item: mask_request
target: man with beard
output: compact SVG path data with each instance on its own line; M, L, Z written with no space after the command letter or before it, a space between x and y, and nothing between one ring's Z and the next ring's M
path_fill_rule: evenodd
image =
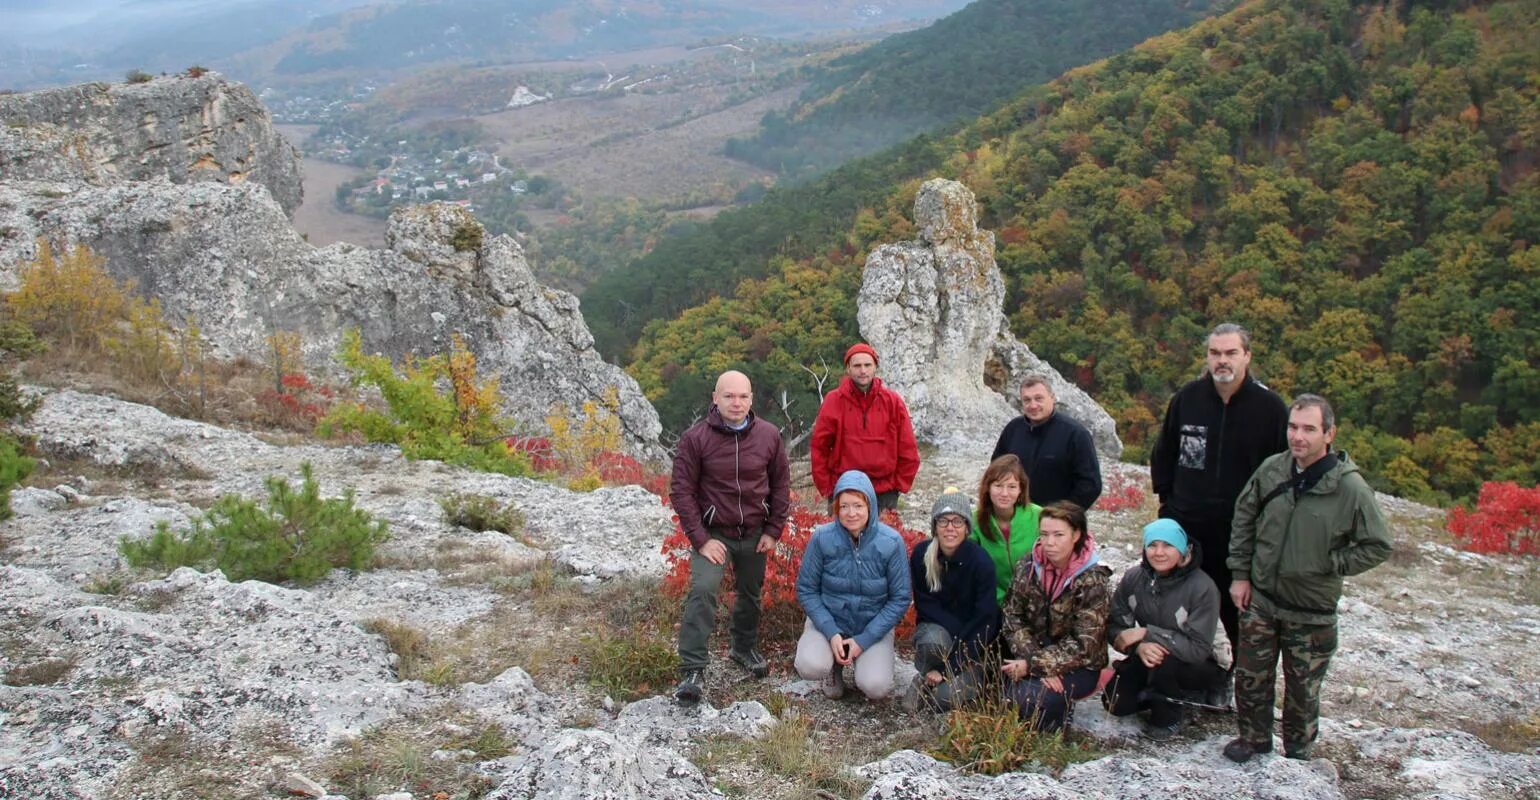
M1184 385L1171 399L1150 462L1153 488L1160 500L1159 516L1176 520L1185 532L1201 544L1201 569L1213 579L1221 595L1220 620L1233 649L1237 637L1237 610L1228 593L1231 577L1227 566L1235 502L1247 480L1266 458L1287 448L1285 433L1288 414L1283 400L1250 374L1251 349L1248 331L1235 323L1218 324L1207 337L1206 374Z

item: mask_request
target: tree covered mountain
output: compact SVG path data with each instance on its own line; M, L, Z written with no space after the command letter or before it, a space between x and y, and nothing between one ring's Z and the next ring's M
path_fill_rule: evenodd
M975 118L1026 87L1047 80L1069 69L1125 49L1153 35L1191 24L1218 6L1232 6L1231 0L1215 3L1204 0L980 0L926 28L891 36L872 46L810 69L810 84L794 107L766 115L758 135L728 143L728 155L792 176L815 173L964 118Z
M729 364L747 364L764 403L786 391L794 419L817 411L805 366L833 359L856 334L854 301L866 252L873 244L913 236L907 216L919 176L938 174L959 179L979 193L1006 277L1011 323L1018 337L1096 396L1114 415L1133 459L1146 450L1170 392L1199 371L1202 334L1217 321L1238 321L1255 331L1255 371L1281 394L1318 390L1336 403L1345 427L1339 440L1382 488L1434 501L1467 496L1487 477L1534 482L1540 473L1540 256L1529 244L1540 228L1540 0L1407 3L1258 0L1025 92L991 114L944 139L920 139L842 169L667 243L669 269L650 271L652 294L696 299L678 318L653 320L630 352L633 372L673 426L704 397L702 382ZM589 318L615 342L616 327L585 297ZM640 291L628 300L639 310L648 300Z

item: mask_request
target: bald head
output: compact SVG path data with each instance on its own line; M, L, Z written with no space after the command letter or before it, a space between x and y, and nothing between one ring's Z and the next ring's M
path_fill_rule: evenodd
M748 376L738 371L728 371L721 374L717 380L712 399L723 421L731 426L738 426L748 417L752 401L752 387Z

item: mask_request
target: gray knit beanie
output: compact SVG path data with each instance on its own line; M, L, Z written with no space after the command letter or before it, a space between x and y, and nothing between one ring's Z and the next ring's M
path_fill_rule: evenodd
M955 514L961 516L965 521L969 520L971 512L970 499L957 488L949 486L933 505L931 513L932 527L932 534L934 535L937 521L943 516L949 514Z

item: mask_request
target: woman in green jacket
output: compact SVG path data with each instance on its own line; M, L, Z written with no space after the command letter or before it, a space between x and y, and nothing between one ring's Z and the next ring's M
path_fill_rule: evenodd
M994 562L996 578L996 603L1003 606L1010 587L1016 563L1022 558L1031 554L1038 537L1040 506L1030 503L1028 478L1018 456L1006 453L991 462L981 479L978 491L978 504L971 538L982 546Z

